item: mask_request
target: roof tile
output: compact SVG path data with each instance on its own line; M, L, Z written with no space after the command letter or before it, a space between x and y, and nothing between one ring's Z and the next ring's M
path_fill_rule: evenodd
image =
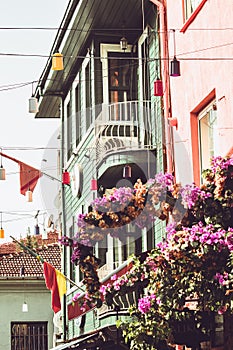
M23 251L19 251L17 243L5 243L0 246L0 278L3 277L43 277L43 267L40 261L33 256L29 252ZM58 233L52 235L48 235L48 239L44 240L38 236L38 242L41 246L33 251L40 255L41 258L49 263L57 269L61 271L61 247L58 241Z

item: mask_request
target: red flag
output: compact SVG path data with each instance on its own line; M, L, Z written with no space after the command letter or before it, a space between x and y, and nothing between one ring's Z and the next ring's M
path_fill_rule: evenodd
M24 163L19 161L18 163L20 167L20 190L21 194L25 195L26 191L30 188L31 191L33 192L38 180L41 176L42 174L39 170L28 165Z
M57 279L57 270L53 266L46 262L44 262L43 265L45 279L46 287L51 290L51 298L52 308L54 312L55 313L56 313L61 310L60 296L59 293L59 285ZM63 290L61 294L63 293L64 294L65 290ZM64 280L65 280L65 276L63 275L64 276Z
M24 195L25 195L26 191L30 189L33 192L38 180L43 174L41 171L26 164L16 159L1 152L0 151L0 155L9 159L19 164L20 170L20 193Z

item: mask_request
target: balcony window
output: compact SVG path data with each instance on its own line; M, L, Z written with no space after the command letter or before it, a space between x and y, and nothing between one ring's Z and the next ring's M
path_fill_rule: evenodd
M208 169L210 165L210 159L212 156L216 156L216 147L217 117L216 103L212 101L212 103L199 113L198 117L199 121L199 147L200 165L201 174L204 169Z
M139 54L140 60L140 64L139 69L141 70L140 75L141 73L141 91L142 99L145 100L150 100L150 88L149 90L150 82L150 78L148 62L149 62L148 57L149 59L149 46L148 37L144 35L142 37L143 41L139 45L139 50L140 56Z
M138 43L138 56L139 60L138 73L138 79L140 83L139 86L139 99L142 100L147 101L151 99L150 90L150 72L149 68L150 60L150 48L151 44L148 36L150 31L148 27L146 27L144 31L140 37Z
M186 21L196 9L201 2L203 0L184 0L185 19Z
M116 103L129 101L135 99L136 97L135 91L136 87L136 83L134 71L134 67L132 64L132 60L130 55L127 60L127 53L122 54L114 52L115 53L109 52L108 55L109 61L108 59L109 69L109 99L110 103Z

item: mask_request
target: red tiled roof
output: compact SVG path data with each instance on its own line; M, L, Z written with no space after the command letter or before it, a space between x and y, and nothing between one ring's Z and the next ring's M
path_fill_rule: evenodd
M0 277L18 277L22 276L22 268L25 277L43 277L43 267L40 261L33 256L29 253L24 251L19 251L17 243L6 243L1 245L0 246ZM58 242L58 238L56 233L53 239L57 237L55 243L51 243L45 244L45 240L40 239L43 245L39 248L32 250L41 256L40 257L48 262L57 269L61 271L61 246ZM3 251L11 252L3 255ZM1 247L6 245L8 247ZM50 237L47 242L52 238ZM38 244L40 241L38 238Z
M33 238L37 240L37 245L40 246L47 245L53 243L57 243L58 241L58 232L54 231L55 232L49 232L48 234L48 238L43 240L42 235L34 235ZM21 249L17 244L13 242L10 242L6 243L0 244L0 256L8 254L12 254L20 251ZM26 242L26 238L21 241Z

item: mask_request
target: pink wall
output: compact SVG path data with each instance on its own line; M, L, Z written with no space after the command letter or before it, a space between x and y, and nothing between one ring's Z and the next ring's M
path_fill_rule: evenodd
M218 155L226 155L232 147L233 143L233 30L225 28L233 28L233 0L207 0L202 8L193 21L187 28L185 32L180 31L184 25L182 0L167 0L167 23L168 31L175 28L176 52L177 59L180 60L181 73L181 77L170 77L170 83L172 116L178 118L178 129L173 128L174 135L176 171L177 180L183 183L189 183L193 181L195 170L197 173L197 164L193 167L193 159L197 161L198 153L193 151L192 147L191 126L191 114L197 107L211 92L215 91L216 95L218 124L217 125L217 145ZM171 60L173 57L173 35L170 31L168 41L170 56ZM200 60L200 58L231 58L232 60ZM223 30L203 30L215 28Z

